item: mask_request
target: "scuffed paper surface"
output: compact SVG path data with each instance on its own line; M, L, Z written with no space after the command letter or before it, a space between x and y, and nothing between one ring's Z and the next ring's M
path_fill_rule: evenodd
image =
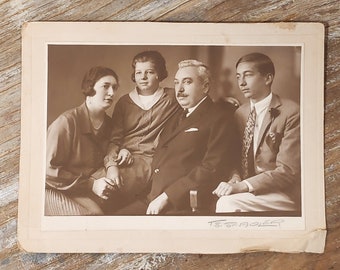
M183 24L161 23L32 23L24 25L23 38L23 72L21 158L20 171L18 236L21 247L27 251L42 252L164 252L187 253L229 253L263 251L298 252L323 253L326 235L324 203L323 156L323 40L324 30L322 25L302 23L286 24ZM215 219L211 217L60 217L47 218L43 216L44 188L44 144L46 125L45 109L47 72L46 64L47 60L46 47L48 43L75 44L189 44L240 45L278 44L282 45L299 44L304 48L301 103L306 105L301 110L303 145L303 179L308 179L308 184L303 184L303 212L301 217L295 218L283 217L282 227L274 228L263 227L259 228L213 228L210 222ZM215 217L236 222L243 222L243 218L233 217ZM143 37L133 35L141 27L148 30ZM263 222L263 218L249 218L249 224L256 222ZM187 34L178 34L179 27ZM186 33L200 33L193 36Z

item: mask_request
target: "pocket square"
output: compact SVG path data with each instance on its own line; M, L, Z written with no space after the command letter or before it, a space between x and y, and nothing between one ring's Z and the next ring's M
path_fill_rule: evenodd
M184 131L185 132L193 132L198 131L198 128L190 128Z

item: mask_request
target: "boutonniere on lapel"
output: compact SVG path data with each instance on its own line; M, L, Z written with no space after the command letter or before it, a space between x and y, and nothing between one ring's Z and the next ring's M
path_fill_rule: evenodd
M274 108L270 108L269 111L271 119L272 122L280 113L280 111L278 109Z
M186 133L190 132L194 132L198 131L198 128L188 128L190 129L186 129L184 132Z
M282 135L275 130L273 130L273 123L275 119L280 113L280 111L279 110L275 108L271 108L270 110L269 108L270 120L270 129L267 138L267 143L272 150L273 151L278 151L279 146L282 136Z

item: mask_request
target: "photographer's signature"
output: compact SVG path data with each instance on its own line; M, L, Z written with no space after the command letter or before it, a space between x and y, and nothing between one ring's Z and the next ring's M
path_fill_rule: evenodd
M213 228L236 228L234 229L241 228L280 228L282 223L284 223L284 219L268 219L261 221L244 221L240 222L236 221L230 221L226 219L221 219L217 220L209 221L208 224Z

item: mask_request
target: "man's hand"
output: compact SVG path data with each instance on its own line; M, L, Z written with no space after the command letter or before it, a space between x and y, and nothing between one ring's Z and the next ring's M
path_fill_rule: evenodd
M121 149L118 154L116 161L120 167L120 165L129 165L133 163L133 158L130 152L126 149Z
M156 198L151 202L150 203L147 209L146 215L158 215L164 208L168 203L168 197L164 191L163 193Z
M242 180L239 174L237 173L233 173L233 174L229 181L227 182L230 184L235 184L241 182Z
M120 188L124 185L124 182L122 176L120 176L119 169L117 166L109 166L107 170L106 176L108 183L114 186L116 185L119 189Z
M103 199L107 200L111 194L115 189L115 187L109 184L108 181L109 179L103 177L94 181L92 188L92 191L98 196Z
M230 195L232 190L232 185L226 182L221 182L217 187L212 193L213 194L217 195L219 197L227 195Z
M234 184L223 182L221 182L218 186L212 193L212 194L216 194L218 197L225 196L238 193L249 192L248 187L245 183L241 181L242 182L232 183Z

